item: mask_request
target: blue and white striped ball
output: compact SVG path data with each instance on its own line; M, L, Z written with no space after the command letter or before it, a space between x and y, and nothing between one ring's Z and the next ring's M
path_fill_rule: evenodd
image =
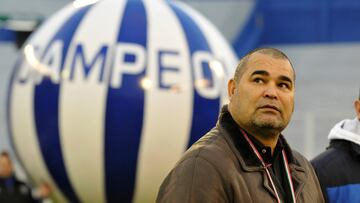
M104 0L97 3L81 6L78 1L68 5L48 20L28 40L16 65L9 88L8 115L9 128L13 144L21 163L36 184L46 180L54 190L54 199L58 202L154 202L158 188L165 176L186 149L195 141L215 125L220 107L226 99L226 84L229 77L233 72L237 59L230 47L214 26L194 10L178 2L155 0Z

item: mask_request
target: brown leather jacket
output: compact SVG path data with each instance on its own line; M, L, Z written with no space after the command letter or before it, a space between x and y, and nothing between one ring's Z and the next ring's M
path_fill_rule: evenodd
M156 203L223 203L227 202L242 203L267 203L278 202L264 170L256 156L254 155L244 137L240 134L239 129L225 106L222 111L216 126L191 147L184 155L165 179L160 188ZM289 165L294 186L297 203L323 203L324 201L321 189L318 180L310 163L300 154L292 150L286 143L285 139L281 136L288 157Z

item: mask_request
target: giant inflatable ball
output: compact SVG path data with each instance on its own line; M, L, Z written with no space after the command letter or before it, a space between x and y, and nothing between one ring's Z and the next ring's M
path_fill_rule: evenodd
M144 1L134 0L105 0L91 4L81 1L72 2L49 19L32 35L24 46L15 67L9 88L8 107L8 122L13 146L21 163L31 180L36 184L47 181L53 189L53 197L56 202L88 203L118 202L154 202L160 185L166 175L187 148L215 125L220 108L227 98L226 87L228 78L232 76L237 60L230 47L214 26L198 13L180 2L153 0Z

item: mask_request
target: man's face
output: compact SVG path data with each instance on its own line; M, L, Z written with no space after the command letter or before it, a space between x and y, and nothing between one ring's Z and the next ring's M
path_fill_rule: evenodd
M358 119L360 120L360 100L355 100L354 105L356 113Z
M290 120L294 107L294 93L295 89L294 84L294 73L289 61L285 59L281 59L273 58L272 56L259 53L253 53L250 57L246 65L246 69L237 83L235 80L230 80L228 85L229 101L229 110L237 123L246 130L255 131L254 129L265 129L274 130L279 133L286 127Z
M12 163L11 162L7 156L0 156L0 177L6 178L11 176L13 173Z

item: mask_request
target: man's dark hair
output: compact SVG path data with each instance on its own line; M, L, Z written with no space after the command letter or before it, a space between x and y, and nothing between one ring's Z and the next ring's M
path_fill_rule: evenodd
M0 156L2 156L9 157L9 153L6 151L2 151L0 154Z
M275 48L261 47L263 48L257 48L253 50L248 53L243 57L242 57L237 66L235 71L234 78L235 81L239 81L242 75L245 71L246 70L246 66L250 57L253 53L259 53L272 56L273 58L280 59L284 59L288 61L289 61L294 73L294 79L295 77L295 72L292 64L290 60L286 54L279 50Z

